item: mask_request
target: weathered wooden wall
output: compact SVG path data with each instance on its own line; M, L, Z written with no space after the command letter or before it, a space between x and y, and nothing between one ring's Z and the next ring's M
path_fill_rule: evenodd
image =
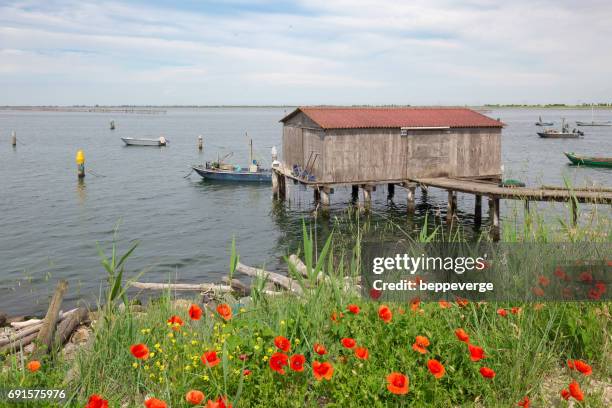
M400 129L340 129L322 130L306 116L300 113L286 122L283 131L283 161L290 166L298 164L304 168L311 154L319 154L312 171L318 181L326 183L343 183L400 181L412 178L456 176L461 177L495 176L500 174L501 160L501 129L493 128L475 128L440 130L409 130L407 135L401 136Z

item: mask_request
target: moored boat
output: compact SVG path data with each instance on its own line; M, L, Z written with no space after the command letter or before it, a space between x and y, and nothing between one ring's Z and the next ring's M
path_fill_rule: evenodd
M591 120L590 122L582 121L576 121L576 125L579 126L612 126L612 121L595 121L594 118L594 108L592 104L591 109Z
M235 166L231 169L226 165L218 166L216 162L208 162L204 165L196 165L192 166L193 170L204 179L219 181L246 182L271 182L272 175L270 170L261 168L255 164L245 171L240 166Z
M551 138L555 139L562 138L578 138L584 136L584 132L576 129L569 130L569 126L563 118L562 123L561 130L551 129L547 129L542 132L537 132L538 136L542 138Z
M539 116L539 118L538 122L535 123L536 126L553 126L554 124L554 122L543 122L541 116Z
M572 164L592 167L599 167L612 168L612 157L597 157L579 156L572 152L571 153L563 152Z
M128 146L166 146L168 142L163 136L157 139L137 138L133 138L129 137L121 138L124 143Z

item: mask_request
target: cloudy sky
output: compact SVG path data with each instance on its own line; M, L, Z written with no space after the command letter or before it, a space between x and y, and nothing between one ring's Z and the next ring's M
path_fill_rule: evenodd
M609 42L612 37L612 1L527 0L497 1L473 0L301 0L290 2L267 0L172 1L166 0L106 1L68 0L14 1L0 0L0 105L75 104L451 104L583 102L602 101L612 102L612 53Z

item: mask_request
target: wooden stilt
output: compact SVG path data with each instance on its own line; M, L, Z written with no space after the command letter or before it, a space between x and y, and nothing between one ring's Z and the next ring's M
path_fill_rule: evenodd
M495 197L490 199L492 203L492 232L494 241L498 241L500 237L500 199Z
M274 200L279 198L279 178L281 177L276 171L272 171L272 190Z
M524 207L525 213L529 213L530 205L530 204L529 200L525 200L524 203Z
M475 195L475 208L474 221L477 226L481 225L482 219L482 196L480 195Z
M394 196L395 190L395 184L391 183L389 183L388 186L388 191L387 200L392 201Z
M456 194L453 190L449 190L448 193L447 215L447 223L451 224L453 221L455 215L456 209Z
M407 212L412 215L415 211L415 199L416 187L414 186L409 186L407 190Z
M279 199L281 200L285 200L287 195L286 177L285 176L281 176L280 178L279 176Z
M329 215L330 201L330 189L326 187L319 189L320 197L320 201L321 211L324 217Z
M363 205L364 209L366 212L370 211L371 207L371 198L372 186L366 185L362 186L363 192Z
M578 220L578 209L576 200L573 198L570 199L571 206L572 224L574 227L577 226Z
M319 188L316 187L312 190L314 190L314 202L315 204L320 203L321 199L321 196Z

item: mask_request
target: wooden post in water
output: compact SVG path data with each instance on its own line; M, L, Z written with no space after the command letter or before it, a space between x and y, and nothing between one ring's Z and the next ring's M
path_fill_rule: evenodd
M200 152L203 151L203 137L204 136L200 135L198 137L198 149Z
M12 131L11 136L11 145L14 147L16 147L17 141L16 132L14 131Z
M277 171L273 170L272 171L272 190L274 200L279 198L279 180L280 176Z
M287 195L286 177L284 175L280 175L278 180L279 192L278 196L280 200L285 200Z
M372 202L371 195L373 189L371 185L364 185L362 186L363 192L363 201L364 201L363 205L365 212L369 212L371 208L371 200Z
M76 158L75 159L77 166L77 170L78 178L82 180L85 176L85 156L83 151L79 149L76 154Z
M320 196L320 202L323 216L328 216L329 214L330 200L330 193L331 191L329 187L324 187L320 189L319 188Z
M491 197L489 202L492 202L492 229L493 237L494 241L499 241L500 237L500 199L496 197Z
M482 196L480 195L475 195L475 209L474 222L476 226L480 226L482 221Z
M448 224L452 224L455 215L457 203L456 205L456 193L452 190L448 190L447 216L447 222Z
M395 190L395 184L391 183L390 183L388 185L388 192L387 199L388 201L392 201L394 196Z
M407 210L408 214L414 214L415 210L415 204L416 186L410 185L409 185L407 189Z

